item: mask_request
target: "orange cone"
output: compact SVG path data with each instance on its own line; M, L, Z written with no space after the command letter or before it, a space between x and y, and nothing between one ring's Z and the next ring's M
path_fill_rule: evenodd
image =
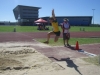
M76 48L74 49L79 50L79 45L77 40L76 44Z

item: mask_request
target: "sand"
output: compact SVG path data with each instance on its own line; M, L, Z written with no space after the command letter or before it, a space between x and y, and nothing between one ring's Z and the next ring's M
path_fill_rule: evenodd
M15 43L11 43L7 42L8 43L0 43L0 75L24 75L28 73L30 72L28 71L32 71L32 73L41 73L50 72L57 71L65 69L58 64L53 62L48 58L42 54L37 51L33 48L28 45L28 43L18 43L20 42ZM30 45L32 45L31 42Z
M50 47L52 47L41 43L35 42L36 43L28 42L2 42L4 43L0 43L0 75L100 75L100 66L98 66L88 63L84 61L80 58L70 58L74 63L75 64L71 64L72 62L68 64L66 61L59 61L53 62L47 57L36 50L35 51L34 46L38 46L43 48Z

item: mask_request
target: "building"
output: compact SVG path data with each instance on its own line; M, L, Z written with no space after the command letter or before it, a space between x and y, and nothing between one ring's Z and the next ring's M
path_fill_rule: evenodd
M12 23L9 21L0 21L0 25L10 25Z
M27 26L31 25L34 25L34 21L38 19L39 13L39 9L42 9L39 7L35 7L29 6L20 5L16 6L13 10L15 18L18 22L20 25L29 25ZM92 16L56 16L57 19L59 24L62 23L64 18L70 19L69 20L70 25L81 26L87 26L91 25L92 21ZM49 17L42 17L43 19L48 20Z
M17 20L20 25L33 25L34 21L38 19L39 13L39 9L42 9L39 7L35 7L29 6L20 5L16 6L13 10L14 15L16 20Z
M56 16L56 18L59 24L62 23L64 18L70 19L69 20L70 25L77 26L87 26L91 25L92 21L92 16ZM48 17L42 17L43 19L48 20L50 18Z

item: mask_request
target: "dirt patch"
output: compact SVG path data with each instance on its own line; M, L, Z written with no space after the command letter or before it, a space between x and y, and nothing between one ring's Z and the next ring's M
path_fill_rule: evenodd
M98 65L100 68L100 63L99 65L100 61L100 57L98 56L93 57L83 58L83 60L92 64Z
M21 73L24 72L22 73L26 72L25 73L29 71L29 70L33 70L33 73L40 72L40 73L44 72L48 72L53 71L63 70L64 68L59 65L58 64L53 62L45 56L40 53L33 48L29 46L26 46L23 42L23 46L22 46L15 45L13 47L11 42L10 45L6 47L7 46L3 46L3 42L1 47L0 45L0 74L2 74L2 73L6 75L6 73L10 74L8 75L12 74L12 71L15 73L18 71L21 71ZM11 72L8 73L8 71L11 71ZM22 43L20 44L22 45Z
M0 70L10 70L15 69L16 70L20 69L25 68L21 59L18 58L24 58L28 56L29 56L29 54L35 53L35 50L31 49L33 48L24 47L20 47L16 46L18 47L11 47L1 48L0 53Z
M0 70L5 70L10 69L11 70L13 66L19 66L21 65L22 63L16 60L12 59L10 59L0 58ZM19 65L19 64L20 64L20 65Z

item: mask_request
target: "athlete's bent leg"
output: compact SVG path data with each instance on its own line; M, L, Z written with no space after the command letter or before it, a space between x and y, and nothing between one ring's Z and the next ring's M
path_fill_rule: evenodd
M47 43L48 45L51 34L52 35L54 35L54 32L52 31L48 33L47 36L47 41L43 42L46 43Z
M55 42L57 42L59 38L59 36L55 36L54 41Z

